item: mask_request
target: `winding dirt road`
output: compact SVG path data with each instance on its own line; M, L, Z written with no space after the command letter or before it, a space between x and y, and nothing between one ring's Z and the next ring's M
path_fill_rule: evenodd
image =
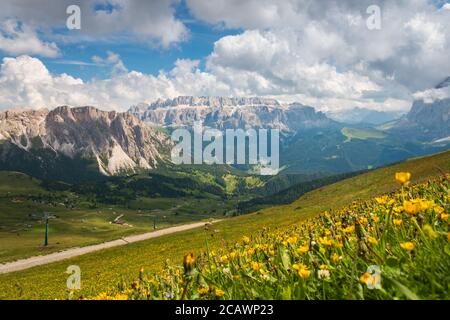
M77 247L46 255L41 255L2 264L0 264L0 274L12 272L27 269L32 267L46 264L82 255L100 250L150 239L165 235L192 229L201 227L208 223L215 223L221 220L214 220L210 222L199 222L177 226L167 228L142 234L124 237L116 240L105 242L100 244L81 247Z

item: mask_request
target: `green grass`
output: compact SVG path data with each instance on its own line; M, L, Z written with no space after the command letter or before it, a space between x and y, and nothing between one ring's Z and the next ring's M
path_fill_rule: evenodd
M346 142L355 139L365 140L370 139L382 139L386 137L386 136L387 135L380 131L374 129L368 128L363 129L361 128L351 128L345 127L341 129L342 134L347 137L347 138Z
M11 261L36 255L46 254L77 246L86 246L120 238L125 236L153 231L154 220L158 229L170 226L223 215L235 205L211 195L201 198L190 196L175 198L160 197L156 198L140 197L130 203L128 207L97 203L95 208L91 208L92 203L88 199L74 193L62 191L50 192L42 187L40 181L21 173L13 172L0 172L0 263ZM49 239L49 247L43 247L45 225L42 219L44 212L49 212L57 217L50 220ZM128 225L121 225L110 223L121 214L122 218ZM73 208L63 202L69 199Z
M67 297L66 286L67 275L65 271L68 266L75 264L80 266L82 274L82 295L91 296L115 286L119 281L128 281L137 276L141 266L150 271L159 271L168 260L179 265L184 254L188 252L199 253L205 249L206 240L211 248L222 248L224 244L233 242L245 235L250 235L261 230L265 227L286 227L326 210L342 207L354 200L371 198L376 195L392 191L398 188L393 178L394 173L398 171L408 171L412 173L412 182L418 182L441 173L450 171L450 151L429 157L412 160L375 170L313 191L306 194L292 204L266 209L256 213L229 219L214 225L207 230L197 229L170 235L121 247L109 249L51 264L0 276L0 299L50 299Z
M167 299L166 293L170 293L170 299L231 299L235 300L282 299L449 299L450 293L448 289L450 264L450 235L447 222L450 210L449 188L450 180L443 176L422 183L408 186L396 193L390 193L370 200L356 201L341 209L327 211L290 227L276 228L269 227L222 248L195 257L196 263L191 259L185 259L183 265L169 265L160 273L141 273L139 278L110 292L94 297L98 299ZM376 267L378 274L371 278Z
M40 187L39 180L33 178L25 174L17 172L4 171L0 171L0 194L12 194L10 195L28 193L41 192L42 188Z

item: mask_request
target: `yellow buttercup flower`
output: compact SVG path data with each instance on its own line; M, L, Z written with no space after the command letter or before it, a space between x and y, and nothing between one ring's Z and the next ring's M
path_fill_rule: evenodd
M309 251L309 246L307 245L302 245L304 246L300 246L297 250L297 253L301 254L305 253Z
M403 221L400 219L393 219L393 223L398 226L399 225L401 225Z
M403 210L408 213L414 215L415 215L426 210L434 207L435 205L434 201L427 200L419 198L417 198L412 200L403 202Z
M410 251L411 251L415 248L415 244L412 242L403 242L405 243L400 243L400 247L405 250Z
M378 244L378 239L377 241L374 237L370 236L369 238L368 236L368 242L374 245Z
M245 244L248 244L250 242L250 238L248 236L244 236L243 235L242 240Z
M299 276L304 279L307 279L310 275L311 272L307 269L300 269L298 272Z
M338 263L341 259L342 261L342 256L340 256L335 253L334 253L331 258L334 263Z
M183 263L184 270L186 274L191 272L194 266L195 262L194 254L193 253L189 253L184 256Z
M318 242L323 245L328 246L332 246L333 242L333 240L326 237L319 237Z
M447 221L449 217L449 214L441 213L440 215L440 219L444 221Z
M201 295L204 295L208 293L209 291L209 289L205 287L202 287L198 289L198 293Z
M439 207L438 205L434 207L434 211L438 214L440 215L444 213L445 213L445 209L440 206Z
M349 226L343 229L343 232L346 233L351 233L355 231L355 226L353 225L351 226Z
M371 274L366 272L364 273L360 276L360 282L364 284L367 284L371 276Z
M214 292L216 297L219 298L224 296L225 292L223 290L216 288Z
M407 172L399 172L395 173L395 180L399 183L404 186L406 186L409 184L411 176L411 173Z
M360 282L364 284L369 285L375 286L377 283L377 277L374 276L369 273L366 272L360 276Z
M291 267L293 267L293 269L297 270L298 275L302 278L305 279L307 279L310 275L311 272L308 270L308 266L301 264L295 264Z
M288 243L291 244L291 245L296 243L298 238L294 236L293 237L289 237L287 240Z
M389 198L389 197L385 195L386 196L376 197L375 199L378 204L386 204L388 202Z
M252 264L252 268L254 271L258 271L261 267L261 264L257 262L253 262Z

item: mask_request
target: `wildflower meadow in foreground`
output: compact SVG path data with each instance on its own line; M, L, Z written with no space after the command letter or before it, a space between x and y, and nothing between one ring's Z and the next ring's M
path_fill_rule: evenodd
M396 173L395 178L401 186L401 192L383 195L369 201L356 201L339 210L324 212L310 219L287 228L266 229L255 235L243 235L241 241L226 245L219 251L206 250L195 257L193 253L186 253L182 266L167 265L160 274L147 274L142 269L138 280L100 295L96 299L405 299L450 299L450 249L449 238L450 185L447 175L421 184L409 186L410 173Z

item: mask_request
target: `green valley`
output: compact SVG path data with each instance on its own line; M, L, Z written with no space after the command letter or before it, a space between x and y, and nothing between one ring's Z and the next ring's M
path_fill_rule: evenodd
M92 296L105 291L123 281L129 281L137 276L142 267L148 272L155 272L162 269L168 261L177 264L181 263L183 255L189 252L199 253L206 250L213 250L233 242L245 235L250 235L266 228L275 229L284 228L326 210L339 208L357 200L364 200L380 194L396 190L398 186L393 178L395 172L407 171L412 173L412 182L419 182L450 171L450 151L431 156L414 159L361 174L306 193L293 203L261 210L254 213L228 219L208 227L178 233L120 247L108 249L63 261L8 274L0 275L0 286L1 298L44 298L48 299L59 298L63 299L69 296L65 285L67 275L64 270L70 265L79 265L82 271L82 290L75 295Z

